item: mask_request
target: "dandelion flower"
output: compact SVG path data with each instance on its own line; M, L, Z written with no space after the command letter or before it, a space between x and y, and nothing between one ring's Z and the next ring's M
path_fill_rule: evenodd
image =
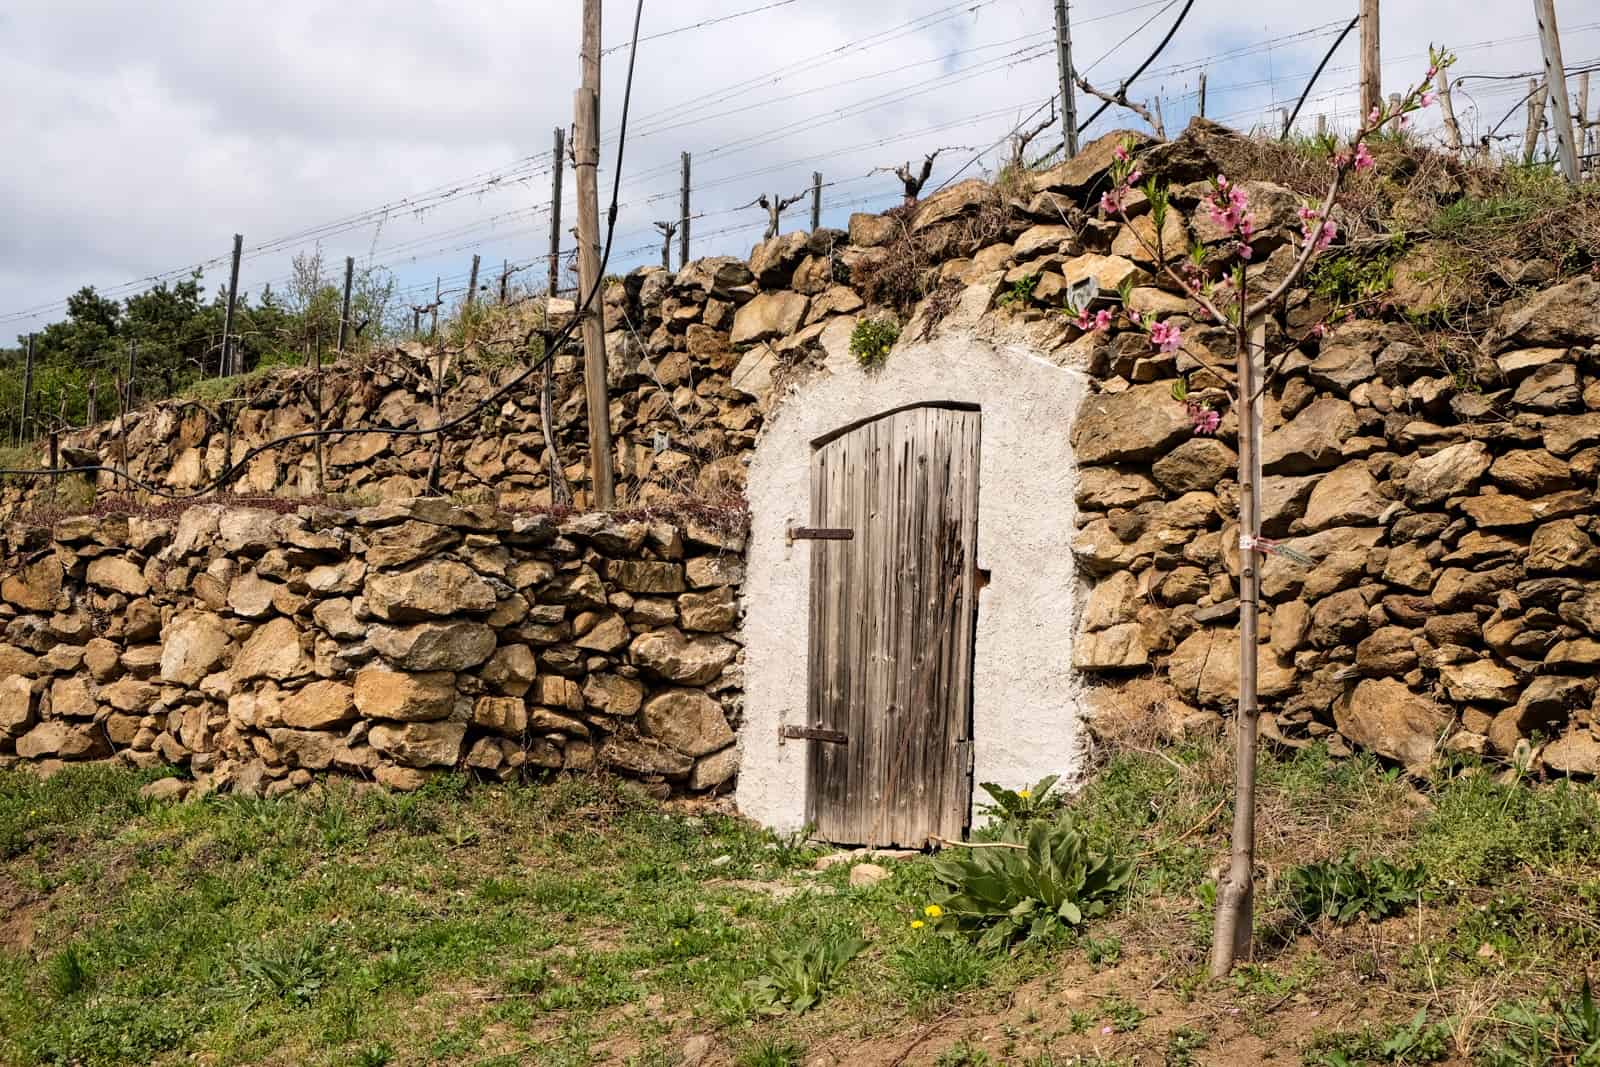
M929 904L923 909L926 916L936 919L943 915L943 910L941 906L937 904Z
M1031 796L1031 791L1026 789L1018 791L1018 796L1022 799L1029 799Z
M921 929L926 926L925 922L919 919L917 920L913 920L910 925L912 929Z

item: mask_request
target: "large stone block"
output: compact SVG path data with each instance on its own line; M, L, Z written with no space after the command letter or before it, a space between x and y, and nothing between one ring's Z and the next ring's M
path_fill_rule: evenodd
M410 722L401 724L381 723L374 726L368 736L370 746L404 766L418 768L454 766L460 758L466 727L464 723L440 722Z
M218 617L207 612L190 612L178 616L166 630L160 647L160 677L164 681L192 687L222 663L229 646L229 637ZM130 665L127 660L136 650L131 648L123 657L124 666L138 674L137 665Z
M453 709L456 697L455 675L447 671L425 672L404 672L373 667L363 669L356 674L352 696L355 707L364 717L405 721L431 721L448 717Z
M666 680L689 686L702 686L714 681L737 655L738 646L723 638L708 635L689 639L676 628L670 627L640 635L630 647L632 661Z
M704 756L732 744L734 737L721 705L698 689L674 689L655 695L644 706L642 720L645 732L688 756Z
M412 621L435 617L446 618L459 614L488 612L495 607L497 599L493 589L475 571L458 562L434 560L424 563L404 572L373 575L367 578L365 592L368 610L376 617L391 621Z
M398 668L414 671L457 671L472 668L486 661L496 649L495 632L485 624L465 621L419 623L408 627L375 626L368 636L373 649Z

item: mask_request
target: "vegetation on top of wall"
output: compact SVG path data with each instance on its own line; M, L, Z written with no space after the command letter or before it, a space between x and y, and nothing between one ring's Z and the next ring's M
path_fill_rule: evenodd
M898 324L888 317L868 317L858 320L851 333L850 344L851 353L862 367L871 370L882 367L886 362L892 347L899 337L900 331Z

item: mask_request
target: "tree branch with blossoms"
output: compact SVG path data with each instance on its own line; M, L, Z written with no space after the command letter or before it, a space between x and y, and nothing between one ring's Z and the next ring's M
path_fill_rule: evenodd
M1236 263L1220 281L1211 278L1206 247L1196 242L1180 273L1165 254L1163 233L1168 207L1167 190L1152 179L1139 190L1140 172L1125 145L1117 149L1111 169L1112 188L1101 196L1100 208L1107 217L1116 216L1151 257L1158 270L1196 305L1196 317L1231 326L1235 342L1234 396L1238 410L1240 688L1235 724L1235 800L1228 869L1219 880L1210 972L1220 978L1240 959L1249 959L1252 950L1257 728L1260 556L1270 552L1292 553L1260 535L1260 418L1257 402L1285 357L1305 339L1326 333L1326 322L1318 322L1270 364L1265 357L1265 317L1339 236L1332 214L1345 179L1375 168L1365 140L1387 124L1405 125L1408 115L1434 103L1434 79L1455 60L1448 52L1430 48L1430 66L1421 82L1395 104L1378 104L1367 115L1346 149L1333 155L1331 178L1318 204L1299 208L1299 249L1289 270L1264 296L1251 301L1248 270L1258 233L1246 189L1219 173L1201 203ZM1124 290L1122 315L1149 335L1153 349L1162 352L1184 351L1228 386L1230 378L1184 346L1180 328L1127 308L1129 290ZM1221 417L1189 396L1186 376L1173 386L1173 399L1187 404L1196 434L1214 433ZM1141 190L1148 201L1155 235L1154 247L1128 216L1128 198ZM1073 309L1081 330L1108 330L1117 312L1103 308L1090 318L1086 309Z

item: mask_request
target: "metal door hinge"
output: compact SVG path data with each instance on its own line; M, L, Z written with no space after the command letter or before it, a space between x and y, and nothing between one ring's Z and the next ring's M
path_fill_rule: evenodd
M796 540L804 539L817 540L853 540L854 531L846 528L810 527L789 525L786 532L786 539L791 544Z
M817 727L807 727L796 725L782 725L779 730L780 740L795 739L816 741L826 743L844 745L848 743L848 736L845 732Z

